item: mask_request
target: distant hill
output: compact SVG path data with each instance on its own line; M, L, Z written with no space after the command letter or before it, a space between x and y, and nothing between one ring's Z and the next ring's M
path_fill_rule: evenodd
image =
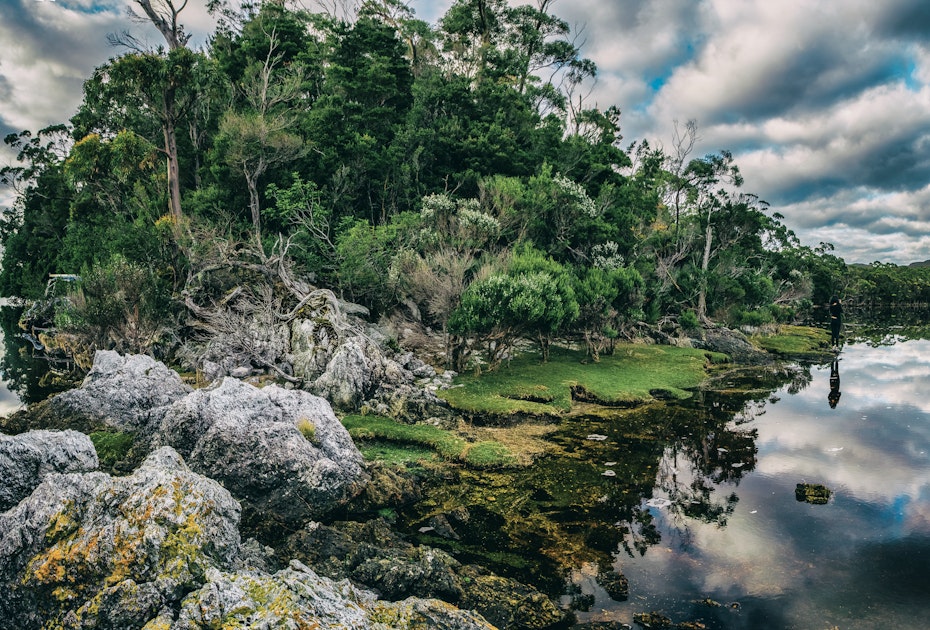
M919 262L914 262L907 266L912 267L919 267L921 268L926 267L930 267L930 260L927 260Z

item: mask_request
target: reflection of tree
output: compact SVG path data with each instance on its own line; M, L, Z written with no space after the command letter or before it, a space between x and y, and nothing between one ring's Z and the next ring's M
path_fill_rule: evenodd
M438 480L423 492L428 498L402 516L414 532L442 514L460 538L449 544L434 536L427 539L431 545L445 546L463 559L474 561L521 580L532 574L534 585L550 593L561 592L565 572L589 561L604 570L613 567L617 554L642 555L662 540L654 506L661 506L682 524L695 520L725 526L739 499L731 489L721 489L721 484L736 485L747 471L755 469L757 430L749 423L760 414L773 391L789 382L804 383L804 372L777 371L763 384L747 377L745 382L751 389L698 392L693 400L682 403L660 403L598 416L568 419L558 433L549 437L558 453L540 460L532 468L488 474L462 470Z
M22 338L18 323L22 308L4 306L0 308L0 319L4 350L0 363L0 377L11 391L17 394L24 403L29 404L41 401L53 394L66 389L69 385L65 383L60 384L50 377L48 361L42 358L29 342Z

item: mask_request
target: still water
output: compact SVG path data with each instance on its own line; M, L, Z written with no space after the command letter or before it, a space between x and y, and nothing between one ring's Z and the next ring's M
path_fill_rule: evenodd
M555 451L528 469L495 472L457 471L426 487L424 499L400 514L400 523L415 540L449 550L463 562L473 562L532 584L574 610L578 621L633 623L634 614L657 611L675 623L696 622L709 629L925 629L930 627L930 341L887 339L882 343L847 344L835 364L800 365L771 379L753 372L725 380L686 403L653 404L642 408L574 414L548 437ZM832 492L828 502L816 505L796 500L796 486L820 483ZM436 524L448 525L455 533L437 536ZM628 580L628 594L622 593L620 574Z
M728 465L752 470L714 485L714 495L737 498L724 521L688 517L676 508L676 488L690 488L695 478L707 479L688 458L667 447L660 465L653 496L645 502L661 540L641 554L617 554L616 565L630 581L630 594L625 602L613 602L581 569L572 577L595 596L595 602L582 619L631 621L634 611L660 611L675 621L702 620L709 628L853 628L930 628L930 341L919 340L873 345L863 343L845 346L836 365L810 366L810 383L785 386L763 401L749 402L731 423L754 437L755 455ZM795 500L797 483L822 483L833 492L828 504L814 505Z

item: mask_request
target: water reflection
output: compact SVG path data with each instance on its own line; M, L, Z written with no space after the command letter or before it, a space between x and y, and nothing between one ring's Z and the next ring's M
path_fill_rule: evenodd
M840 360L780 375L771 383L760 382L758 372L735 376L683 404L657 405L569 419L552 438L558 451L529 470L495 473L453 472L427 491L426 500L400 516L412 533L438 515L446 516L460 538L452 542L427 534L420 541L449 549L465 561L475 561L559 596L567 591L562 602L585 603L578 611L579 620L632 622L634 612L661 611L675 621L700 620L708 628L922 628L930 613L930 416L930 399L924 394L930 373L930 341L913 340L892 345L847 344ZM797 483L823 484L833 492L829 503L820 506L795 501ZM620 572L629 579L629 597L610 590L610 577ZM839 399L842 363L842 405Z
M837 405L841 396L840 386L839 363L839 358L837 358L832 361L829 382L829 388L828 401L830 408L836 408Z
M74 378L59 380L54 373L50 373L50 364L40 354L34 346L21 337L18 320L23 308L0 301L0 370L0 416L5 416L27 404L39 402L74 385Z
M651 509L660 543L641 558L617 558L642 609L661 609L674 619L701 619L711 628L789 627L796 628L924 628L930 613L930 578L926 569L930 556L930 412L925 390L930 370L930 341L911 341L890 346L851 345L843 351L843 405L824 407L822 391L839 391L839 362L812 368L812 386L790 395L785 389L759 409L750 404L756 452L754 472L721 482L714 490L719 497L732 491L739 499L724 527L698 519L683 519L673 508ZM834 492L828 505L810 505L794 501L793 486L800 482L823 483ZM629 621L633 611L629 605L601 601L602 618ZM693 604L706 598L723 603L736 601L741 604L739 613L724 613ZM658 491L664 492L665 479L658 475Z

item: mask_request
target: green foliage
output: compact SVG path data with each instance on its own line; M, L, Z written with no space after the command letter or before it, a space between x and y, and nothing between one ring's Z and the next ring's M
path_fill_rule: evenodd
M89 434L89 437L94 446L101 464L106 468L111 468L118 463L125 459L135 442L133 435L124 432L98 431Z
M864 306L930 301L929 282L920 274L882 267L848 269L827 244L805 249L763 200L736 190L743 180L731 153L725 151L695 159L666 153L644 141L621 146L620 105L579 108L569 97L584 92L597 67L582 56L568 22L547 12L553 3L515 6L501 0L455 0L434 29L399 3L367 3L346 21L272 1L247 9L237 30L222 26L202 53L187 49L121 54L95 70L84 84L84 100L70 124L6 137L21 162L0 170L0 183L16 185L18 199L0 221L0 292L39 298L50 273L84 273L83 294L59 322L102 345L148 350L159 343L158 322L172 321L169 300L181 296L202 243L190 243L189 233L226 234L230 242L216 249L236 255L260 241L265 247L280 234L298 274L366 306L376 318L403 303L417 303L425 324L447 334L447 355L458 370L479 348L496 367L523 338L539 342L543 361L554 338L583 339L593 362L643 320L654 323L671 313L690 312L732 324L786 321L837 292Z
M168 315L167 305L158 291L158 284L150 270L128 261L120 255L115 255L107 263L83 270L77 291L69 296L69 307L56 313L56 327L84 338L82 343L92 349L116 349L123 352L143 353L155 344L163 330L161 320Z
M678 320L679 325L684 329L689 331L698 330L700 327L700 321L694 311L689 309L680 314Z

